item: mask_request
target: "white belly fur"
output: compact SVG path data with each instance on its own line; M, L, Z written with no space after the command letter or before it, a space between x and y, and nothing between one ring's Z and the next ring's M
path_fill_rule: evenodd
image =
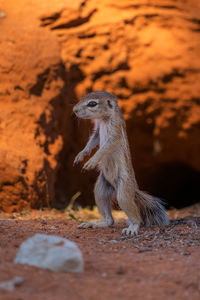
M100 121L99 127L100 143L100 147L105 143L108 137L107 126L103 121Z
M103 172L104 176L110 184L112 184L115 188L118 171L118 167L112 153L112 154L105 155L99 165L101 171ZM108 136L109 134L107 130L107 124L106 124L102 121L100 121L99 126L100 145L100 149L106 142L107 140L109 136Z

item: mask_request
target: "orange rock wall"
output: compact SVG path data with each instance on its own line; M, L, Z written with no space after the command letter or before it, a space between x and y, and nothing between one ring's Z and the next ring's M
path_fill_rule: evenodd
M106 90L115 94L118 98L127 121L127 129L131 146L136 176L141 187L159 196L165 197L170 204L177 205L176 201L188 203L196 201L197 190L200 168L199 150L200 146L200 56L200 4L196 1L172 1L118 1L110 0L104 1L90 0L86 1L52 0L46 1L4 0L0 5L0 25L1 29L0 46L0 105L1 109L0 120L0 208L7 211L21 210L31 207L41 207L45 205L66 206L73 195L79 190L83 195L78 200L84 204L93 204L92 189L96 173L81 174L79 168L73 168L72 163L75 155L84 145L88 136L89 126L86 121L77 121L72 115L72 106L85 93L96 90Z

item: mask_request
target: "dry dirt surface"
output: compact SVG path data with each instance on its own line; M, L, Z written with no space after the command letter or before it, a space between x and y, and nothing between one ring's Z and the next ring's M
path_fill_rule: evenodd
M19 214L1 214L0 237L0 282L12 279L15 275L24 278L24 282L18 285L12 293L0 289L0 300L49 299L68 299L83 300L95 299L99 300L114 299L174 299L179 300L187 299L198 300L200 295L200 265L199 261L200 255L200 225L199 206L195 206L192 210L174 211L169 212L169 216L173 219L168 227L152 227L147 229L141 228L139 235L133 238L123 238L120 233L125 224L123 217L119 211L114 214L117 220L116 225L109 228L84 230L76 229L79 221L96 217L96 212L84 210L78 212L66 211L62 213L55 211L25 211ZM13 260L19 246L25 239L35 234L37 232L56 235L67 238L77 243L83 253L85 264L85 271L79 274L71 273L54 272L24 265L14 265Z
M118 98L127 122L127 130L133 155L133 161L138 181L141 188L164 198L174 206L178 200L189 205L199 199L198 185L200 174L199 138L200 110L200 57L200 6L199 1L191 0L141 0L135 1L97 0L0 0L0 105L1 109L0 122L0 208L7 212L24 210L44 206L50 203L62 207L66 205L77 191L82 192L79 202L90 206L92 202L92 190L88 182L94 183L94 173L81 174L79 168L73 168L73 159L86 142L89 134L89 123L79 123L71 117L72 105L88 92L101 89L114 93Z

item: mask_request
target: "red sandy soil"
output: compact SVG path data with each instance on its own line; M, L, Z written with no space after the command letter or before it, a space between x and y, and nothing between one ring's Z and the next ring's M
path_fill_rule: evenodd
M141 228L139 235L133 238L121 238L121 230L126 225L120 212L114 213L117 220L116 225L109 228L84 230L76 229L79 221L96 217L96 212L85 210L74 212L69 210L62 213L54 210L48 211L25 211L20 214L2 214L0 230L1 237L0 248L0 281L9 280L16 276L24 277L24 282L12 292L0 290L0 300L53 299L82 299L86 300L91 299L171 299L199 299L200 291L200 266L199 262L200 250L200 228L199 205L182 211L172 210L168 215L173 219L168 227L152 227L147 229ZM83 253L85 264L85 271L79 274L71 273L54 272L24 265L15 265L13 261L20 245L25 239L35 234L37 232L56 235L67 238L77 243Z
M79 168L73 168L73 161L76 155L83 147L89 135L88 123L78 123L71 117L73 104L81 98L85 93L96 90L106 90L116 94L127 121L127 131L133 156L133 161L139 186L151 193L164 198L174 206L176 201L184 202L179 192L189 195L188 206L200 197L192 194L200 171L199 139L200 109L200 50L200 2L193 0L142 0L138 1L94 0L0 0L0 111L0 209L9 212L19 211L34 208L40 208L50 203L64 208L76 192L81 191L79 202L85 205L92 205L92 184L96 177L90 172L82 175ZM175 182L176 191L172 190ZM184 192L183 187L190 187Z

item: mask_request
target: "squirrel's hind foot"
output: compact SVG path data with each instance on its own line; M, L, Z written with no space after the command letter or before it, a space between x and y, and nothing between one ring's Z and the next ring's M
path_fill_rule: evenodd
M124 228L122 231L122 235L127 236L133 236L138 234L139 229L139 225L137 224L130 224L128 228Z
M95 228L104 228L112 225L113 224L113 220L112 222L108 222L102 221L103 222L95 221L89 221L91 222L82 223L77 227L80 229Z

